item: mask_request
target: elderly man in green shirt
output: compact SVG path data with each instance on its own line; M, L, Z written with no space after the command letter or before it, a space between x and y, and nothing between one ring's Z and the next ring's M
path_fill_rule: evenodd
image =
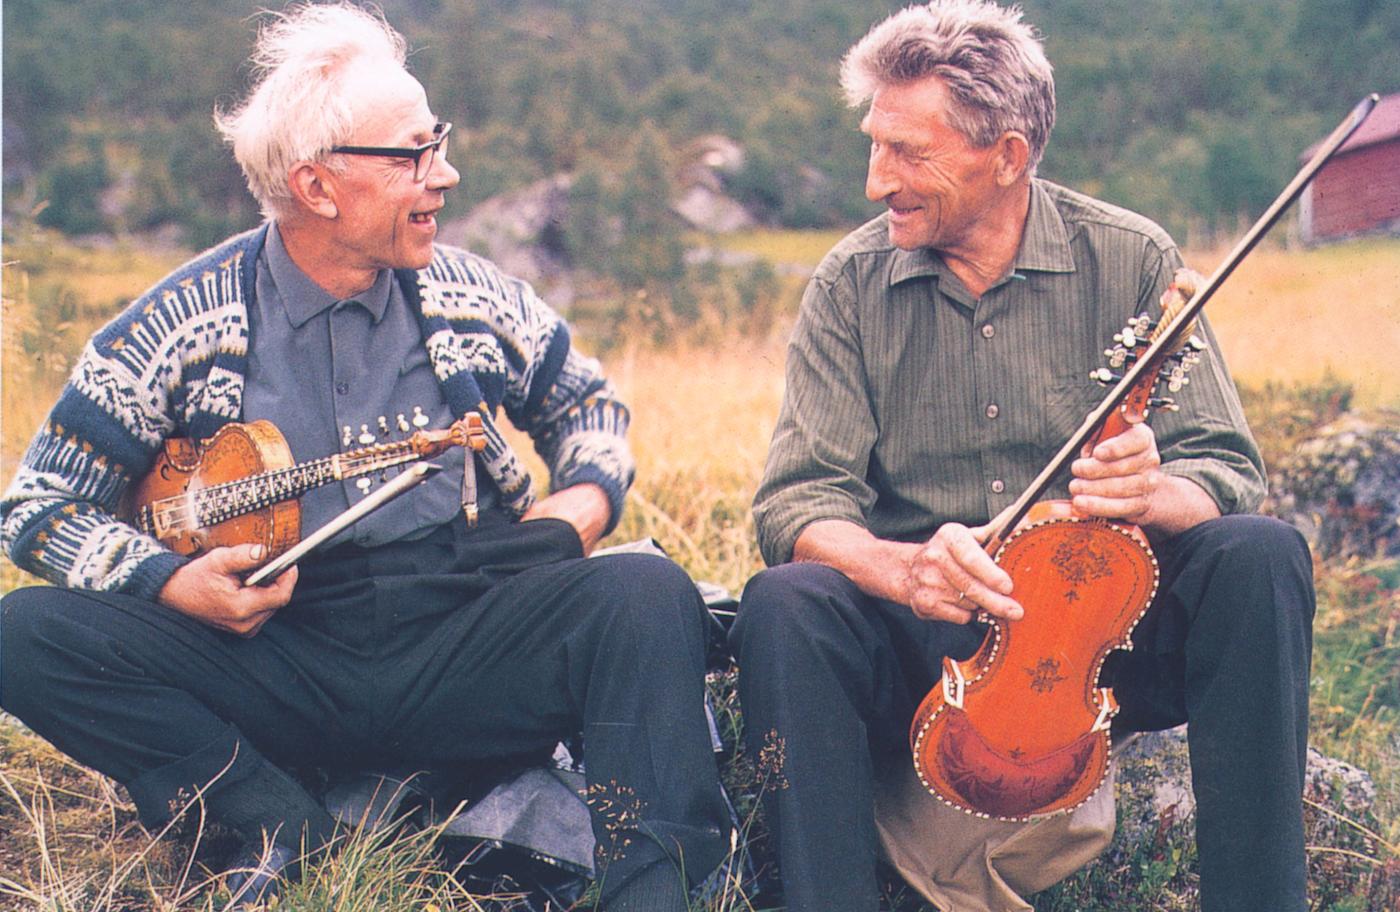
M887 761L908 762L906 733L916 703L935 685L943 657L967 658L982 636L971 620L978 610L1013 624L1024 614L1009 576L983 551L992 519L1012 503L1105 394L1089 377L1115 332L1141 311L1154 314L1182 259L1168 235L1147 219L1034 177L1054 120L1054 81L1039 42L1017 12L980 0L943 0L900 12L876 27L845 57L841 83L852 105L870 104L860 126L872 142L866 193L889 210L840 242L819 266L806 291L788 357L786 394L754 510L767 569L748 584L732 640L741 667L740 692L753 752L781 744L783 786L767 795L788 909L857 912L877 909L873 775ZM1263 466L1218 350L1211 344L1173 412L1159 412L1081 455L1057 491L1081 515L1134 522L1151 537L1162 570L1157 598L1133 634L1134 651L1112 655L1103 675L1123 707L1114 729L1149 731L1188 723L1204 910L1298 910L1306 907L1301 806L1313 601L1309 553L1296 531L1253 514L1265 492Z

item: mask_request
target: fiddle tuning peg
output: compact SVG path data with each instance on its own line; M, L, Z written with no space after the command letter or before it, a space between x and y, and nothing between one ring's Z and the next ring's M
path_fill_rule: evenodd
M1196 335L1192 334L1186 343L1189 348L1196 352L1200 352L1205 350L1207 346L1206 342Z
M399 431L405 433L410 430L410 426L403 413L398 413L396 417L396 425Z
M1153 409L1172 411L1179 411L1179 407L1173 399L1168 397L1153 397L1148 400L1148 406Z
M342 430L342 447L347 448L352 444L352 431L350 425L345 425Z
M1128 322L1127 327L1131 331L1138 337L1142 338L1146 337L1157 328L1158 322L1153 320L1145 313L1140 313L1139 315Z
M429 424L430 420L427 416L423 414L421 406L414 406L414 416L412 419L412 425L417 428L422 428Z
M358 442L364 445L374 444L375 440L375 436L369 431L367 424L361 424L361 432L358 437Z
M1138 354L1122 346L1110 349L1105 349L1104 354L1108 360L1109 367L1117 369L1134 362L1139 358Z
M373 483L369 477L361 476L356 482L356 486L362 494L367 494Z
M1099 368L1090 372L1089 378L1103 384L1110 384L1115 383L1121 379L1121 375L1115 373L1107 368Z
M386 417L382 415L378 417L377 422L381 435L387 437L391 431Z
M1175 393L1180 391L1183 387L1189 384L1190 380L1186 375L1190 364L1175 364L1166 366L1159 372L1159 377L1164 381L1168 391Z

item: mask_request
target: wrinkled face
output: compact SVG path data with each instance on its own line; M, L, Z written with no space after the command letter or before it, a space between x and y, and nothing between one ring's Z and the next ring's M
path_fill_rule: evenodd
M459 183L459 175L442 154L436 155L431 169L423 180L415 182L413 160L347 154L338 156L345 170L325 176L334 188L337 216L330 228L349 266L360 268L423 268L430 262L437 225L436 215L444 203L445 192ZM432 140L436 121L419 82L392 62L376 62L356 67L346 78L344 89L357 127L343 145L414 148Z
M891 243L905 251L925 247L941 250L956 250L966 243L972 229L999 196L995 167L995 146L978 150L948 124L947 113L952 101L941 78L932 76L914 82L882 87L874 94L870 108L860 127L872 139L865 195L873 201L886 203L890 211L889 234Z

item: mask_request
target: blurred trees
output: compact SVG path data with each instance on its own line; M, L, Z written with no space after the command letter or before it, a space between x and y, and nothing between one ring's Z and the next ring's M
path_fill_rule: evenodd
M763 219L788 227L852 224L877 210L862 198L866 145L835 86L839 57L873 23L903 3L893 0L384 0L386 13L415 49L409 65L425 82L437 114L458 124L462 140L453 151L464 176L455 209L561 170L572 174L607 212L576 212L601 224L653 219L634 230L654 241L661 214L637 200L644 163L680 165L677 152L701 134L724 133L746 148L745 165L729 179L729 190ZM1057 75L1060 117L1040 174L1146 213L1192 244L1261 210L1293 172L1300 151L1323 134L1365 91L1400 91L1400 4L1379 0L1025 0L1026 17L1042 31ZM3 57L5 205L29 210L46 202L39 220L73 234L179 224L190 244L202 244L257 221L258 214L208 119L214 107L240 98L259 0L127 0L119 5L100 0L5 0ZM673 250L647 248L645 262L624 266L617 258L642 248L605 232L593 235L618 270L673 269Z

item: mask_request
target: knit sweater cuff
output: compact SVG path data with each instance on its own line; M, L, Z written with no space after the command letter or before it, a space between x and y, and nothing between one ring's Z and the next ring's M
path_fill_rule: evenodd
M160 592L173 574L181 567L188 563L190 559L170 551L163 551L153 555L139 565L122 587L123 592L155 603Z
M579 484L590 483L597 484L606 494L610 508L610 517L603 535L611 533L619 522L624 508L626 491L629 485L594 465L581 465L563 476L555 476L552 488L556 491Z

